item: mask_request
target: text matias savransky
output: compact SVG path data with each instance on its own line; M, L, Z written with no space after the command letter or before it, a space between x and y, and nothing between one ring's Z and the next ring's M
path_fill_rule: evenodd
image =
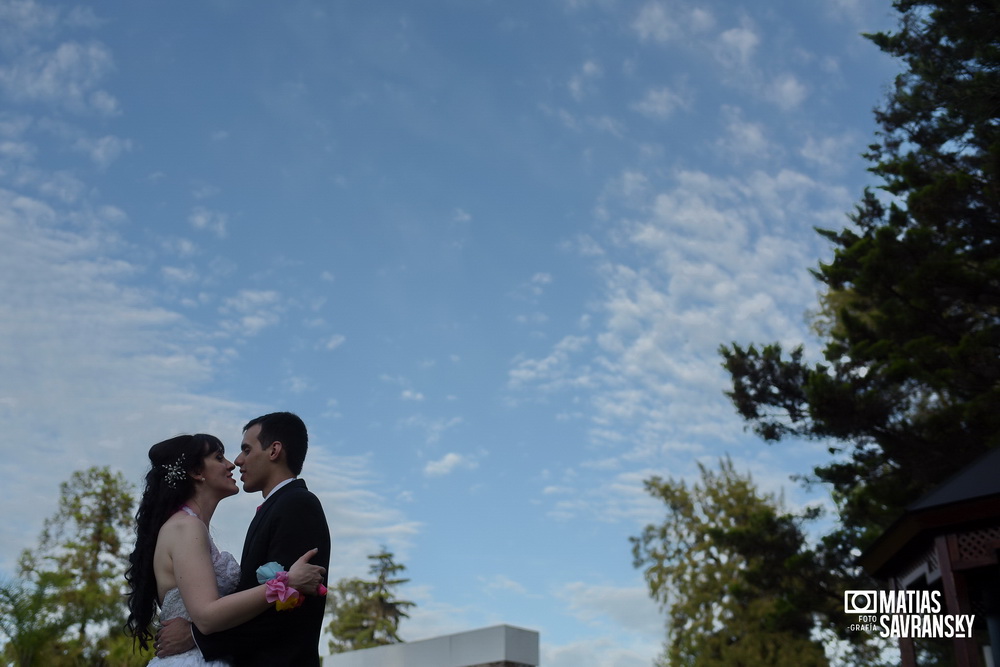
M880 591L868 590L864 591L846 591L844 601L845 613L857 615L856 622L849 627L850 631L878 632L883 638L971 638L975 616L970 614L943 614L942 595L940 591Z

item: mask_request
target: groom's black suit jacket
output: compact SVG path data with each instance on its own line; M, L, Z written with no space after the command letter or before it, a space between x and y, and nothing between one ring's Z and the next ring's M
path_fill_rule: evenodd
M304 604L295 609L278 612L273 606L253 619L232 629L204 636L193 626L196 641L206 660L231 658L235 667L320 667L318 649L326 598L306 595ZM330 554L330 534L324 512L318 498L307 489L304 481L296 479L273 493L261 506L248 529L241 560L241 579L237 590L257 587L256 568L273 560L287 569L308 550L318 547L319 551L310 562L328 569Z

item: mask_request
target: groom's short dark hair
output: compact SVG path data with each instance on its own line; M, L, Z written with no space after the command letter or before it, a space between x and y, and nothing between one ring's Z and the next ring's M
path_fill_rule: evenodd
M291 472L296 476L300 475L303 465L308 445L308 435L304 422L295 414L288 412L275 412L258 417L247 423L243 430L244 432L256 425L260 424L259 440L262 448L266 448L276 441L281 441L286 457L286 462Z

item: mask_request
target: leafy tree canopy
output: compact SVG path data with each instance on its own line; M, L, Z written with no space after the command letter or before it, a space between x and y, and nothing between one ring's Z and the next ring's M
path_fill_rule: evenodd
M812 637L818 613L836 614L840 594L830 598L824 583L829 578L813 558L799 524L814 513L798 517L784 511L780 498L759 493L749 474L741 476L728 458L722 460L717 472L700 465L701 481L689 486L683 481L652 478L646 482L646 491L666 504L667 511L664 523L647 526L640 536L632 538L634 565L643 569L651 594L668 610L667 642L661 664L694 667L748 665L827 666L824 648Z
M46 650L62 636L68 625L63 615L49 607L49 591L40 583L28 584L10 581L0 585L0 631L7 639L3 654L4 658L10 660L19 667L40 667L47 664Z
M64 664L65 660L97 660L106 649L108 627L120 628L123 622L123 575L127 558L126 537L132 527L133 499L130 486L123 476L107 467L93 467L83 471L78 471L60 485L60 497L56 513L45 521L38 546L24 551L19 560L20 575L35 587L36 595L43 595L39 602L67 628L75 628L72 638L64 636L59 642L51 642L45 664Z

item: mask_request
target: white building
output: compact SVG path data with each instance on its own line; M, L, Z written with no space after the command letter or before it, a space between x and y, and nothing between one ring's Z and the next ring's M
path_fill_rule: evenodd
M430 639L396 644L332 655L324 658L323 667L539 667L539 632L505 625L500 625Z

